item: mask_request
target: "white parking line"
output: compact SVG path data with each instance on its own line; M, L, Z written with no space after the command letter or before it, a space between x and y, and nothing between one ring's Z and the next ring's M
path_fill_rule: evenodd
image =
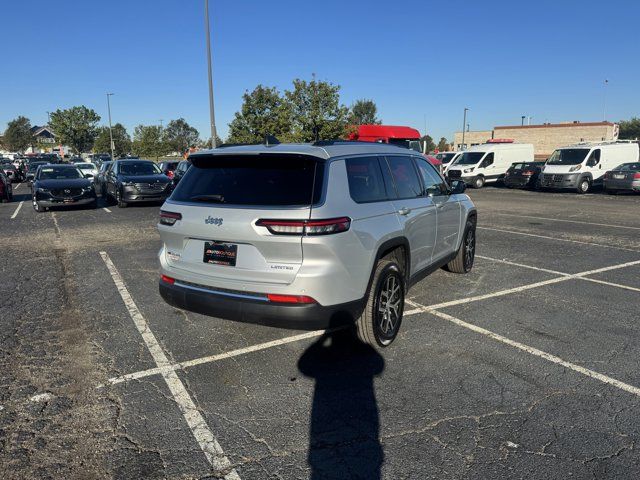
M623 247L612 245L608 245L591 242L587 242L576 240L554 237L510 230L491 227L486 227L478 226L475 228L479 229L493 231L526 236L548 239L558 241L567 242L613 249L635 252L640 252L640 249L635 249Z
M24 202L25 201L21 201L18 205L16 209L13 214L12 213L11 219L15 219L22 206Z
M583 272L583 274L577 274L573 276L568 273L551 270L528 265L490 257L476 255L476 258L492 261L534 270L566 276L595 283L597 283L615 287L632 291L636 291L640 292L640 288L632 287L627 285L590 278L584 275L591 275L608 271L612 269L623 268L619 266L607 267L587 272ZM638 263L630 262L630 265L626 264L623 264L624 267L636 265Z
M172 369L165 369L171 364L143 316L132 298L115 266L106 252L99 252L132 319L143 339L158 368L164 368L162 375L195 438L207 459L214 469L216 475L221 476L226 480L239 480L240 478L222 449L176 372Z
M556 356L513 340L473 324L471 324L452 316L438 311L430 310L429 313L452 323L488 337L505 344L564 367L604 383L638 396L640 396L640 388L630 385L608 376L562 359Z
M197 358L192 360L160 366L115 377L109 378L106 383L113 384L118 384L126 381L139 379L154 375L187 368L192 366L215 362L225 359L235 357L289 343L320 336L327 331L319 330L296 335L235 350L220 354ZM549 271L562 276L551 279L511 288L483 295L474 296L427 306L416 303L410 299L406 299L405 303L413 308L404 312L404 316L411 316L419 313L430 312L444 308L511 294L547 285L563 282L573 279L592 280L583 276L640 264L640 260L582 272L575 274L569 274L561 272ZM488 257L478 257L538 270L546 270ZM611 284L620 288L635 289L621 285ZM105 385L98 385L97 388L101 388Z
M12 188L13 193L14 192L23 184L21 183L16 186L17 187Z
M600 223L573 220L552 218L546 217L542 217L529 215L515 214L493 212L492 211L491 215L505 216L527 218L550 221L555 222L562 222L580 224L598 226L613 228L629 229L636 230L640 230L640 227L627 226L623 225L606 224Z
M109 208L105 207L103 207L103 209L105 212L112 213L112 212Z
M146 377L152 375L164 373L165 371L182 369L193 366L213 362L238 356L306 339L318 337L328 332L324 330L318 330L287 337L272 341L254 345L219 354L199 358L162 367L145 370L111 378L106 381L110 384L118 384L129 380L133 380Z

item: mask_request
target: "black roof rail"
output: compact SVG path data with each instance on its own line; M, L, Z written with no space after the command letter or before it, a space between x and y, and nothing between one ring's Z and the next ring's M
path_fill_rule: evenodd
M319 146L342 145L356 144L365 145L389 145L398 146L400 145L391 144L383 142L373 142L358 140L354 140L336 139L334 140L322 140L314 142L310 145L315 146Z

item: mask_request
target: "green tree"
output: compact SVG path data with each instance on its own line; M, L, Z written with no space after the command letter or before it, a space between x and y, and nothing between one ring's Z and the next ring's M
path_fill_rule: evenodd
M438 143L437 147L438 151L442 152L451 150L450 149L450 146L446 138L442 136Z
M188 124L183 118L178 118L180 119L170 121L163 132L165 142L170 150L183 153L189 149L189 147L196 146L199 142L199 134L198 130Z
M157 158L168 153L170 149L164 140L163 130L160 126L152 125L147 126L143 125L139 125L135 127L132 147L133 153L142 157L153 157Z
M61 144L68 145L77 154L89 151L93 145L98 132L98 124L100 117L95 111L83 105L64 110L59 109L51 113L49 125L56 136L56 140Z
M246 91L243 95L243 102L240 110L229 125L229 143L262 143L266 135L273 135L282 141L291 140L290 136L292 128L290 112L286 103L276 88L259 85L251 92Z
M426 141L426 152L428 153L434 151L436 147L436 145L433 139L430 135L425 135L420 138L420 140L423 146L424 145Z
M376 124L380 124L381 120L377 116L377 106L373 100L365 99L360 99L355 101L355 102L351 107L349 115L349 123L353 125Z
M340 103L339 93L340 87L324 81L318 81L314 79L309 82L299 79L293 80L293 90L285 92L286 102L291 113L292 124L291 141L308 142L317 140L342 138L346 135L349 109Z
M197 145L201 148L211 149L212 147L211 137L204 141L202 141ZM219 146L225 143L217 134L216 137L216 145Z
M31 131L31 124L29 119L23 116L18 116L17 118L9 122L3 138L3 144L9 151L22 152L34 144L33 134Z
M132 151L132 141L124 126L117 122L112 128L112 132L114 145L114 153L117 158ZM107 153L111 154L110 137L109 127L104 126L99 128L98 133L93 148L96 153Z
M619 124L620 131L619 132L619 138L622 139L631 139L631 140L640 138L640 118L634 117L629 120L625 121L620 121Z

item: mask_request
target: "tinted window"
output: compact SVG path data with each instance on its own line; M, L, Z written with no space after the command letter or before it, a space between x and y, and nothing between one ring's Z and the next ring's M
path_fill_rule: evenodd
M549 159L547 164L552 165L574 165L582 163L586 156L589 150L582 148L577 149L563 149L555 150Z
M72 179L83 178L82 174L77 168L73 167L41 167L38 171L38 180L63 179Z
M148 161L146 162L124 162L119 164L119 168L118 173L122 175L151 175L158 174L162 173L156 164Z
M321 197L323 172L323 165L308 157L268 155L240 157L236 156L223 157L219 156L201 156L193 159L191 167L178 185L171 198L178 201L220 203L238 205L293 206L309 205L313 194L313 203L317 203Z
M406 156L399 156L395 157L388 157L389 164L398 195L399 198L415 198L421 196L421 186L411 158Z
M378 159L377 157L359 157L345 160L351 198L358 203L370 202L386 200L387 196L384 182Z
M481 167L486 167L492 165L494 162L494 155L491 151L491 153L488 153L482 162Z
M416 159L419 171L423 181L424 189L424 195L430 196L431 195L438 195L447 193L448 190L446 185L441 177L435 170L433 166L423 159Z
M619 171L640 171L640 163L626 163L618 166L614 168L614 170Z
M473 165L477 164L484 154L484 152L466 152L459 156L456 162L457 165Z

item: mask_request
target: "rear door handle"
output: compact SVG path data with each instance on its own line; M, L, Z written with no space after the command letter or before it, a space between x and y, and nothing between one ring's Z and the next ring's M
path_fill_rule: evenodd
M399 209L397 213L404 216L408 215L411 211L411 209L406 207L402 207L404 208Z

